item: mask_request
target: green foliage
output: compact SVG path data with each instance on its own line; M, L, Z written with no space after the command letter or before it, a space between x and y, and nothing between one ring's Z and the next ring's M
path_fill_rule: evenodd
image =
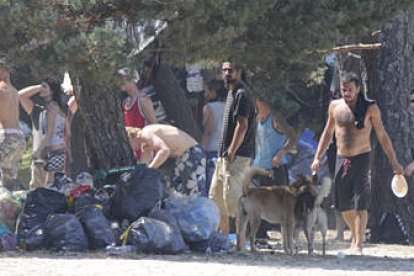
M100 5L104 5L111 1L74 1L65 0L52 3L45 1L15 1L10 7L3 3L4 13L3 20L7 22L8 28L0 28L0 32L6 39L0 42L2 49L7 49L8 55L12 57L16 67L27 66L31 68L33 73L39 78L47 74L61 74L68 69L74 76L87 76L89 80L102 84L111 84L118 79L116 70L127 64L127 54L130 48L124 38L122 30L113 24L105 18L100 18L93 15L93 11L98 9L92 3L100 2Z
M293 81L310 79L312 74L320 76L320 72L315 73L323 62L322 50L330 49L344 39L365 36L380 27L380 23L399 9L407 8L413 2L409 0L381 1L369 0L262 0L258 1L244 0L164 0L157 1L143 0L95 0L91 1L69 0L48 1L44 0L18 0L14 1L0 1L2 24L0 31L2 38L0 45L2 49L7 49L9 55L13 56L16 63L29 65L40 74L51 70L58 72L68 69L80 76L86 76L101 84L113 82L116 70L131 61L126 57L133 46L127 44L121 32L111 23L126 20L134 22L150 19L159 19L167 21L169 25L160 38L166 47L164 56L179 65L192 60L212 60L218 63L229 58L244 64L254 78L260 78L261 84L257 87L264 87L261 92L268 93L268 98L277 105L282 103L295 111L296 107L284 102L281 94ZM277 87L276 91L267 87Z

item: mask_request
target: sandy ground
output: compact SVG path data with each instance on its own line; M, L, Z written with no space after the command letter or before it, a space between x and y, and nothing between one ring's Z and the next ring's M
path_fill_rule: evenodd
M319 237L316 243L316 256L310 258L303 249L297 256L288 256L280 250L280 241L275 239L275 250L263 250L257 254L243 253L245 254L235 253L223 255L208 255L200 254L169 256L130 254L122 256L109 256L103 252L72 254L53 253L43 251L30 253L24 252L12 252L0 253L0 275L164 275L217 275L222 276L233 275L237 276L248 275L299 275L303 276L346 275L414 275L414 247L397 245L367 244L365 249L364 256L357 256L349 255L342 259L337 256L338 252L345 250L348 246L348 242L333 241L334 231L329 232L327 256L320 256L321 243ZM347 232L345 238L350 237Z

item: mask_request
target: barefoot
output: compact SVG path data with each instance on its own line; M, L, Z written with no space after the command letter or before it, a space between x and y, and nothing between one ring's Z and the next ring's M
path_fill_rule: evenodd
M356 242L354 238L352 238L351 243L349 249L350 250L355 250L356 246Z
M358 244L360 245L356 245L354 249L356 254L359 255L363 255L363 248L362 244Z
M356 255L357 256L361 256L363 255L362 248L356 247L352 248L350 248L344 251L344 253L348 256Z

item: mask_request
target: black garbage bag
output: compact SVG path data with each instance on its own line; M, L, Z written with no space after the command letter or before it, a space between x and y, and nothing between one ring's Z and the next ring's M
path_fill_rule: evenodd
M122 176L120 181L118 182L110 200L111 217L120 220L127 219L130 221L134 221L139 217L147 215L150 210L163 198L165 191L165 186L163 174L157 170L145 168L139 168L130 173L128 173Z
M82 225L75 215L71 214L54 214L49 216L45 224L44 231L45 229L45 244L46 248L59 251L61 250L66 251L84 251L88 249L88 239L82 227Z
M94 197L97 202L101 207L102 205L102 211L105 216L105 217L109 218L110 216L110 198L109 191L103 188L99 189L94 192Z
M90 206L85 206L76 214L83 226L85 232L88 238L89 244L89 249L97 249L106 247L108 245L115 244L116 242L114 233L112 231L110 223L107 219L103 214L101 209L97 206L93 205L88 205Z
M233 245L229 239L227 234L225 234L217 232L213 232L210 236L208 240L201 241L195 242L190 242L189 245L191 250L196 252L207 253L229 253L229 252L233 247Z
M152 218L145 217L141 217L136 221L131 224L131 228L128 235L128 242L136 247L138 252L141 252L147 254L175 254L179 253L174 247L177 236L172 227L166 223Z
M68 206L68 212L72 213L73 214L77 214L83 208L87 206L98 204L98 201L90 194L92 193L84 193L74 198L73 203L71 206Z
M149 217L166 223L171 227L173 231L174 239L172 242L173 251L178 253L179 252L184 252L189 250L187 245L185 243L176 219L172 214L165 210L154 210L149 213Z
M75 214L76 214L81 211L84 207L92 205L96 205L101 207L101 210L106 217L109 217L109 211L110 213L109 206L109 198L105 200L101 197L97 197L95 193L92 191L81 194L73 199L75 200L74 201L72 205L68 207L68 212Z
M165 209L173 215L176 219L183 237L186 242L194 242L208 240L212 232L217 231L220 223L220 216L218 206L211 200L204 197L183 196L178 194L174 194L167 199L165 203Z
M41 249L45 247L44 245L45 239L44 225L40 224L31 229L27 232L25 240L23 241L25 250L30 251L40 250Z
M17 223L17 233L20 239L25 239L29 230L45 222L49 214L60 213L64 213L67 208L67 204L65 196L59 192L44 188L38 188L28 193Z

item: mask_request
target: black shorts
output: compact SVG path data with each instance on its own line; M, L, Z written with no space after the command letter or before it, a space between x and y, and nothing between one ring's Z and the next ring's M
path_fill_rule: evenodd
M335 206L340 212L352 210L357 211L368 210L371 202L370 168L371 162L371 153L367 152L356 156L350 157L337 156L335 179Z

